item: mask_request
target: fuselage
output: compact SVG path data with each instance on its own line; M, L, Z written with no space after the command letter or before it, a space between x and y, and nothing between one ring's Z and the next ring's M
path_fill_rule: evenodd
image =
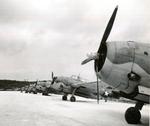
M126 41L128 42L107 42L107 56L106 56L104 64L102 68L97 74L98 77L103 81L107 83L113 87L127 94L131 94L135 92L136 92L137 88L139 85L147 88L150 88L150 44L141 43L130 41Z
M73 78L69 77L57 77L57 79L56 79L54 84L50 87L55 88L55 90L59 90L59 91L64 93L65 94L72 94L74 90L76 90L75 93L75 95L82 96L80 97L92 98L96 99L97 97L97 82L87 82L83 81L80 79ZM100 82L101 83L99 88L100 94L100 95L104 94L104 88L105 90L108 85L106 83Z
M77 85L81 83L83 83L83 81L79 79L76 79L71 77L67 77L59 76L61 77L56 77L58 78L54 81L58 83L59 82L65 83L64 84L64 85L69 86L73 85Z

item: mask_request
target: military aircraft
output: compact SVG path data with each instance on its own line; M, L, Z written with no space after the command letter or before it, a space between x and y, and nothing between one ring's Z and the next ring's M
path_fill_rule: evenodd
M75 77L74 77L54 76L52 71L52 81L51 85L53 85L50 87L58 91L59 89L59 92L63 92L62 100L67 100L68 93L69 94L71 94L70 100L71 102L75 102L76 100L75 95L76 95L87 98L99 99L100 96L102 99L104 92L105 94L105 89L109 86L105 83L102 83L101 81L101 85L98 89L100 91L97 92L97 82L86 82L82 80L79 76ZM58 85L55 87L53 86ZM99 92L98 96L97 94Z
M47 96L50 94L48 93L60 94L60 87L58 89L58 85L60 86L60 84L56 84L54 85L56 86L52 86L51 83L51 81L49 80L44 80L38 81L39 80L30 82L27 82L31 84L26 85L26 86L21 88L20 90L21 92L25 91L25 93L34 93L32 94L43 93L41 94Z
M43 81L38 81L37 84L36 89L38 93L42 93L42 95L48 96L50 92L51 93L59 94L59 88L55 88L51 85L51 81L49 80L45 80Z
M37 90L36 87L37 83L36 82L31 84L30 84L24 87L23 89L25 92L26 93L30 93L37 94Z
M49 94L49 90L48 90L50 86L50 82L45 80L43 81L36 81L35 90L36 88L37 93L43 93L41 94L47 96Z
M118 5L114 10L114 11L108 23L101 41L101 43L98 49L97 53L94 54L89 57L81 63L82 65L90 61L94 60L94 67L97 77L98 78L115 88L119 90L120 95L126 98L131 99L137 101L135 107L129 107L125 113L125 118L128 123L132 124L136 124L140 122L141 116L140 110L141 110L144 104L149 104L150 92L150 44L146 43L141 43L133 41L119 41L107 42L107 39L109 35L113 25L116 15L118 9Z
M32 94L42 93L42 95L48 96L48 94L52 92L52 90L50 86L51 86L51 81L45 81L47 80L41 81L37 81L39 80L36 81L29 85L24 88L26 94L27 93L34 93Z

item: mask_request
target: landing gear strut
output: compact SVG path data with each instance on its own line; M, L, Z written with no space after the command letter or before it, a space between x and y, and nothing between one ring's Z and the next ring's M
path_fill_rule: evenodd
M136 107L131 107L127 109L125 113L125 117L126 121L130 124L136 124L140 123L141 115L140 111L142 108L144 104L145 103L139 102L137 102L135 106Z
M79 87L77 88L75 88L72 93L72 96L70 97L70 101L73 102L77 101L76 100L75 96L74 95L77 89L79 89Z

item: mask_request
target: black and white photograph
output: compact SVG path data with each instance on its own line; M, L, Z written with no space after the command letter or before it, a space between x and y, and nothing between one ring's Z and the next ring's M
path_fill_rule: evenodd
M0 126L113 126L149 126L150 120L150 30L150 0L0 0L0 78Z

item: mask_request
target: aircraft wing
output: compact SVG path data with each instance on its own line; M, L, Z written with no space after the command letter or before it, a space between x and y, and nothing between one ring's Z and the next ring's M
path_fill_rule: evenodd
M87 88L92 90L96 90L97 88L97 82L95 81L91 82L81 82L83 83L79 82L81 83L72 84L71 86L74 88L79 88L79 87L83 88ZM107 84L103 82L99 82L100 88L105 88L109 86Z
M83 88L86 88L85 83L78 83L76 84L72 84L71 87L74 88L81 88L79 87Z

